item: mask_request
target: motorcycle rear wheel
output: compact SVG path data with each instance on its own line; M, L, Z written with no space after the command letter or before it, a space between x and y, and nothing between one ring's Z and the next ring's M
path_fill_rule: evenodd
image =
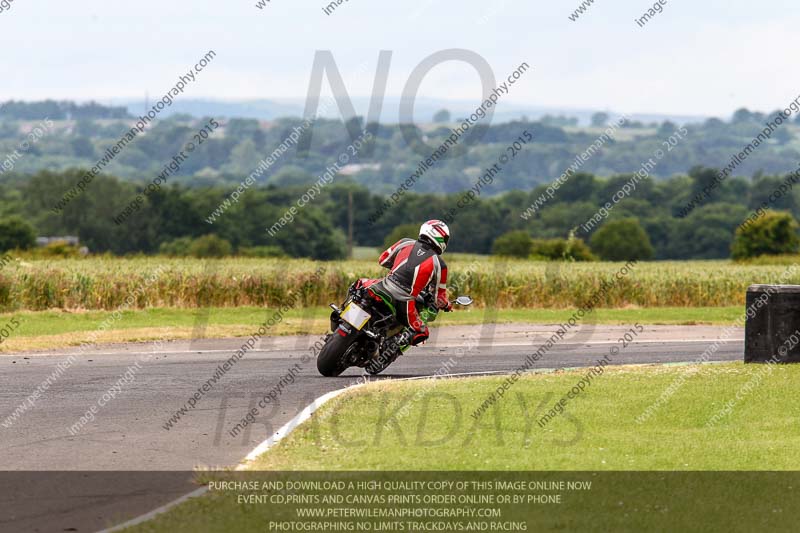
M355 341L354 336L348 335L343 337L337 332L329 336L319 353L317 360L317 367L320 374L326 377L337 377L348 368L345 355L352 346Z

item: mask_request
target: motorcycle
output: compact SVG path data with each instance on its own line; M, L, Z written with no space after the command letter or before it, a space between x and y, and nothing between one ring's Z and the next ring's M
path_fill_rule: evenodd
M363 368L371 375L377 375L390 366L406 349L398 343L398 338L408 329L398 321L387 303L371 294L365 279L360 279L349 286L347 297L340 307L331 304L331 332L326 336L324 344L317 357L317 368L321 375L328 377L337 377L348 368L354 366ZM439 311L432 291L425 290L417 297L416 303L421 319L427 324L435 320ZM474 301L468 296L460 296L452 302L460 306L470 306Z

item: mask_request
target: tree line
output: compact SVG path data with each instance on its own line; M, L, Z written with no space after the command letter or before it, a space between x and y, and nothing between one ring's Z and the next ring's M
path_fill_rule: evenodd
M623 174L600 178L588 173L577 173L564 183L549 202L530 217L521 215L545 191L545 184L528 191L512 191L494 196L481 195L464 203L465 192L442 194L409 191L374 223L367 219L387 198L347 176L338 176L274 237L266 231L306 192L311 181L302 184L253 186L211 224L208 218L236 188L228 185L203 186L165 185L144 195L139 209L118 225L112 219L145 190L145 185L102 174L60 212L51 209L63 192L81 178L83 170L41 171L31 176L18 174L0 176L0 220L11 221L16 233L31 236L77 236L92 253L132 254L181 253L193 245L247 255L281 255L329 259L344 258L347 249L348 203L352 196L354 241L357 245L379 247L399 225L409 232L422 221L452 212L452 251L485 254L492 252L498 239L513 231L539 241L569 239L589 245L591 252L578 245L577 253L613 257L615 248L642 249L642 258L667 259L709 259L730 257L736 229L765 209L785 212L795 218L800 217L800 204L793 188L776 199L773 192L790 182L782 175L757 174L750 178L736 177L726 180L685 217L679 216L683 208L718 172L713 168L695 167L686 174L660 180L650 179L640 181L635 192L617 204L605 220L587 235L574 230L594 215L631 177ZM539 250L563 250L563 243L538 243ZM601 238L595 235L615 225L619 228ZM0 247L13 248L9 240L0 235ZM514 246L529 246L518 239Z

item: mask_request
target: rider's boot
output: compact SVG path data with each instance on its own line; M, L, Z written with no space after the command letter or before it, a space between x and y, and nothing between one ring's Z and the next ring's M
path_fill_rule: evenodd
M408 328L394 338L403 352L410 346L415 346L426 341L429 337L429 333L426 327L423 331L416 331Z

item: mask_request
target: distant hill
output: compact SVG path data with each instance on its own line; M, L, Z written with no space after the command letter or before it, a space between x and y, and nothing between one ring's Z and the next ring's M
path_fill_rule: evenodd
M92 120L101 119L122 119L131 117L125 106L106 106L95 102L77 103L70 101L61 101L49 100L30 102L12 100L0 103L0 119L13 120L43 120L47 118L51 120L86 119Z
M677 121L631 120L608 136L599 122L618 118L613 113L592 116L595 126L578 125L576 118L551 112L537 120L531 117L503 122L508 117L499 113L493 122L480 121L448 151L448 157L425 163L460 123L463 113L449 101L450 113L440 114L436 123L425 119L443 103L420 100L414 128L385 121L371 131L375 137L354 153L346 128L340 119L320 119L308 130L298 115L303 112L283 102L259 101L248 108L245 104L217 103L210 109L201 101L176 103L114 155L111 150L135 125L139 114L122 107L53 102L6 105L14 113L0 109L0 174L33 174L41 170L90 169L97 165L106 173L137 182L147 182L161 173L192 140L197 148L170 173L169 182L198 186L239 183L258 168L255 178L259 184L282 186L312 183L345 153L348 161L339 170L342 177L369 186L374 193L390 194L412 174L423 171L414 188L419 192L452 193L472 188L478 176L499 162L501 155L513 156L480 194L492 195L512 190L528 190L558 178L569 169L605 176L637 172L658 153L657 163L648 164L650 177L665 178L686 173L696 165L723 169L731 163L732 175L750 177L760 172L777 176L794 170L800 157L800 127L795 116L772 132L769 139L750 147L745 158L740 155L763 129L770 115L739 109L729 121L714 119L682 124ZM297 142L285 143L295 129L312 135L309 152L298 154ZM63 118L43 122L35 119L37 112L54 113ZM225 118L226 113L244 113L248 109L260 118ZM396 101L388 100L385 117L396 112ZM32 131L36 138L26 146L22 144ZM293 117L274 119L285 111ZM213 117L218 126L211 129L209 119ZM209 118L195 118L208 112Z
M173 104L162 111L162 116L172 116L178 114L188 114L198 118L204 117L247 118L261 120L272 120L284 117L297 117L303 114L303 104L280 103L270 100L259 100L235 102L227 101L180 99L176 99ZM142 99L137 101L125 100L119 101L118 104L124 106L131 115L139 116L148 110L155 102Z
M243 101L221 101L202 99L178 99L162 113L166 116L183 113L198 117L211 116L233 118L251 118L261 120L272 120L280 118L303 116L305 108L305 99L267 99ZM518 105L513 103L504 102L497 106L493 122L498 123L525 119L538 120L547 116L576 118L579 125L589 125L592 116L597 110ZM444 109L449 111L454 119L459 117L471 115L477 103L473 101L418 98L415 102L415 122L433 122L436 113ZM680 124L697 123L706 120L708 116L662 114L654 113L630 113L630 119L648 124L668 121ZM395 97L387 97L384 101L380 122L388 124L395 124L399 122L400 99ZM144 99L140 100L123 100L116 102L126 107L131 115L142 114L147 107ZM369 97L353 97L352 101L357 115L365 116L369 107ZM332 105L327 112L319 114L323 117L337 119L341 116L337 106ZM605 110L612 117L620 116L622 113ZM155 102L149 100L150 107Z

